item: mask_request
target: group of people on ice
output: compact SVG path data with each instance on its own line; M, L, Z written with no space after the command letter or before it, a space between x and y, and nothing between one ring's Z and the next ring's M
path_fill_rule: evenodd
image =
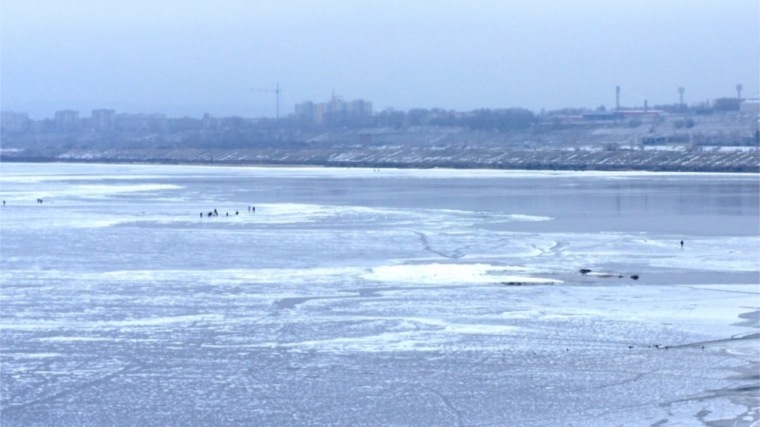
M214 217L219 216L217 209L214 209L214 210L207 213L207 217ZM255 212L255 206L248 206L248 211L251 212ZM200 211L200 218L204 218L204 213ZM239 211L235 211L235 215L239 215ZM227 212L225 216L229 216L229 212Z

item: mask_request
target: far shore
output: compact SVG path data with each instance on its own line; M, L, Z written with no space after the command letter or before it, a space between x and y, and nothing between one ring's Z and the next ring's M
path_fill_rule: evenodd
M523 172L552 172L600 174L617 173L626 173L639 174L644 173L660 175L674 174L681 175L693 174L698 175L732 175L737 176L760 175L760 167L755 170L741 170L737 171L723 170L678 170L663 168L607 168L599 167L582 169L553 167L539 168L469 167L399 165L362 165L338 164L276 163L211 162L175 161L120 161L71 159L7 159L0 157L0 164L82 164L106 166L113 165L162 166L187 166L207 168L223 167L228 168L252 168L273 169L282 168L305 169L373 169L391 171L415 170L419 171L432 170L444 171Z

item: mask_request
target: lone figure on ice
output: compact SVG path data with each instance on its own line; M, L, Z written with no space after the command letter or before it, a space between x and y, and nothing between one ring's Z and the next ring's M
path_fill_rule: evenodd
M684 241L682 240L681 239L680 244L680 245L682 249L684 245Z

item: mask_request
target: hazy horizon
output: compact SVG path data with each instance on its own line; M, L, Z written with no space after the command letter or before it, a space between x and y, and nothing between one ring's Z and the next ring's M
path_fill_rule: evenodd
M685 87L684 101L689 104L723 96L736 96L735 84L744 84L743 97L757 97L760 71L760 5L751 0L686 2L646 0L634 3L551 1L481 1L477 2L372 0L360 4L336 1L224 2L136 1L63 3L47 0L31 2L5 0L0 7L2 109L28 112L33 119L52 117L55 110L74 109L87 117L91 109L110 108L122 112L198 117L206 112L216 116L275 117L275 94L249 90L282 86L280 115L292 113L294 104L308 99L319 103L329 98L333 89L348 100L362 98L371 101L375 109L443 108L464 111L480 108L524 107L534 111L567 107L615 107L615 85L621 85L621 105L632 106L677 103L679 86Z

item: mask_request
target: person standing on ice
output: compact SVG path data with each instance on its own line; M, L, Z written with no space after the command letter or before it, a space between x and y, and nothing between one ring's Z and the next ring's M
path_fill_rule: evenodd
M680 244L680 245L682 249L684 245L684 241L682 240L681 239Z

